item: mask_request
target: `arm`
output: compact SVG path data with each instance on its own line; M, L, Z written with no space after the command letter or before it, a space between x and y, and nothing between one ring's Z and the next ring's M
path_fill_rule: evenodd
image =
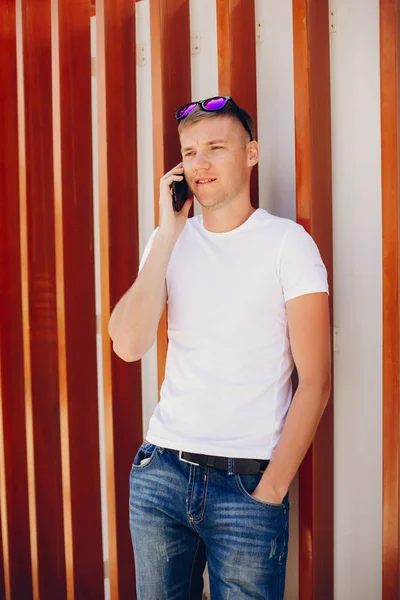
M331 385L330 328L328 295L324 293L314 293L301 296L288 301L286 305L287 311L290 343L293 357L299 375L299 384L292 401L280 439L268 466L253 495L263 501L275 503L281 503L311 443L329 398Z
M151 347L155 339L160 318L167 300L166 277L167 268L175 244L186 222L193 199L187 200L181 211L176 213L173 208L170 186L173 181L181 181L183 169L181 163L161 178L160 183L160 226L147 259L135 282L118 303L112 312L109 323L109 334L113 342L113 349L119 357L128 362L139 360Z
M167 295L165 279L168 263L175 243L173 239L158 232L145 265L132 286L121 299L113 310L109 323L109 333L113 343L113 349L119 357L128 362L138 360L149 350L155 339L160 318L165 306Z

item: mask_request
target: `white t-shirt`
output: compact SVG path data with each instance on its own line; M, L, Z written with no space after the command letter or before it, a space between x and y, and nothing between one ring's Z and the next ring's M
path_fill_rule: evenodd
M287 318L285 302L303 294L328 292L327 273L315 243L302 227L290 220L276 217L259 208L241 226L228 232L216 233L204 229L202 215L188 219L176 243L167 268L166 279L168 295L168 346L165 378L161 389L160 400L151 418L146 438L149 442L163 447L216 456L269 459L280 437L292 396L291 375L294 365L289 343ZM142 270L156 234L155 229L147 245L140 266Z

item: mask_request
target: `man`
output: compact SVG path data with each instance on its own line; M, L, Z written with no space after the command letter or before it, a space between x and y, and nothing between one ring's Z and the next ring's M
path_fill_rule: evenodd
M330 347L327 273L315 243L300 225L252 207L250 200L250 174L258 159L258 143L254 140L252 118L229 97L218 97L183 106L176 112L183 161L160 179L160 226L154 231L145 250L136 281L114 309L109 328L115 352L126 361L139 360L154 343L162 310L168 301L168 352L161 398L150 421L146 439L135 458L131 473L130 524L135 556L138 600L201 600L203 585L203 571L207 560L212 600L283 599L288 543L288 488L314 436L330 394ZM170 185L183 179L183 173L190 189L201 205L202 215L187 219L192 200L188 199L180 212L174 212ZM295 363L300 383L292 400L291 375Z

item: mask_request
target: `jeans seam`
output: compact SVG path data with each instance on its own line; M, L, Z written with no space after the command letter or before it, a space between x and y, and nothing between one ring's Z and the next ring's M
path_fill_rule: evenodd
M197 556L201 541L200 537L198 537L198 541L192 565L189 582L189 595L188 600L190 600L191 594L192 579L193 575L194 567Z
M190 517L191 511L191 505L192 495L194 484L194 469L195 467L193 465L189 465L188 487L187 494L186 505L188 518Z
M284 535L283 539L284 539L283 547L279 557L281 560L283 556L287 556L288 548L288 521L289 515L287 509L286 511L286 506L284 506L284 516L285 520ZM278 562L280 562L279 560L278 558Z
M203 500L203 504L199 518L199 519L194 520L195 523L198 523L203 520L205 510L206 506L206 498L208 487L209 477L207 477L206 483L204 491Z

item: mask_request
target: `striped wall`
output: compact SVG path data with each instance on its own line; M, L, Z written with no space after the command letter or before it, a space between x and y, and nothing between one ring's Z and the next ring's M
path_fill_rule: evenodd
M382 505L383 519L383 600L388 600L400 594L400 506L399 502L400 482L400 338L400 235L399 142L399 35L400 13L399 2L380 1L380 34L381 127L382 145L381 161L382 167L382 232L383 246L382 250L383 358L383 501Z
M260 165L252 180L252 203L302 223L318 243L329 272L334 336L334 394L309 452L292 486L291 535L286 600L373 600L399 598L399 280L398 97L398 0L201 0L49 0L0 0L0 55L8 60L0 60L0 459L0 598L11 600L135 598L133 559L127 519L129 468L159 395L167 348L166 311L162 317L156 343L140 363L125 364L114 355L106 331L110 310L134 279L141 251L158 221L158 181L180 157L173 110L187 100L230 93L254 115L261 147Z
M2 104L1 137L2 174L1 301L1 477L2 599L103 598L105 593L104 576L109 575L112 598L117 598L121 589L134 591L133 561L118 559L132 553L126 521L127 478L133 454L142 437L140 364L125 365L112 356L106 329L109 308L127 287L138 262L138 226L134 159L136 154L135 117L128 126L128 114L134 112L136 63L134 50L135 10L131 2L108 2L96 5L98 53L101 58L97 75L98 143L102 293L103 366L106 464L107 480L108 562L103 562L96 323L94 257L90 22L91 8L87 0L30 2L22 1L0 3ZM107 37L107 54L103 45Z
M379 1L349 1L342 0L331 4L335 11L336 31L330 35L331 80L333 229L334 279L334 323L337 331L334 365L334 588L336 598L347 600L354 598L381 598L384 583L382 579L382 370L382 217L380 91Z

